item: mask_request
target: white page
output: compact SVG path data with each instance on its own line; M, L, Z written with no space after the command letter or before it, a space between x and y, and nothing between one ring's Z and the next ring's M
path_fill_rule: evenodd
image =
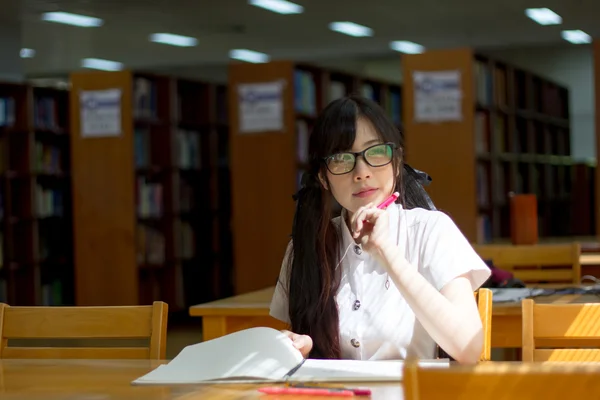
M294 382L306 382L308 381L317 382L372 381L401 381L403 374L404 361L400 360L380 361L344 360L326 360L308 359L299 370L294 373L290 380ZM449 366L449 359L441 360L422 360L418 362L420 366L429 367L437 367L444 368Z
M241 331L208 341L185 347L170 363L160 366L132 383L137 384L174 384L197 383L215 383L215 380L240 381L259 380L283 380L287 373L302 362L303 358L301 354L293 345L290 339L284 334L272 328L259 327Z

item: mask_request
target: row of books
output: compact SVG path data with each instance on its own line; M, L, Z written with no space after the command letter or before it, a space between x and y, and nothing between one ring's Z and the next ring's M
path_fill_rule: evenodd
M36 141L35 146L34 169L39 172L51 174L55 174L62 173L62 152L60 147L46 144L38 141Z
M141 218L160 218L163 214L163 188L162 184L148 181L146 177L142 176L138 176L136 181L137 197L137 215Z
M150 133L149 129L136 128L134 131L134 163L136 168L147 168L151 166L151 140Z
M43 284L41 287L41 291L42 297L41 301L43 306L59 306L63 305L63 284L60 279L56 279L49 283Z
M299 69L294 71L294 107L296 112L305 115L316 116L317 112L317 99L316 80L312 72ZM401 122L401 94L399 90L389 90L387 101L384 101L383 94L376 86L377 85L366 82L361 86L361 94L366 97L386 107L389 115L397 125ZM329 85L327 98L329 102L347 95L348 90L346 82L338 80L332 80Z
M138 77L134 79L133 90L133 112L134 118L141 119L155 119L158 117L157 106L157 90L156 83L149 79L144 77Z
M298 69L294 71L294 107L296 112L299 113L312 116L316 115L317 111L317 97L315 78L311 72Z
M52 189L46 188L38 183L35 187L35 199L36 215L41 218L64 216L64 206L63 202L64 194L62 190L53 188Z
M201 167L200 138L200 132L194 131L179 129L175 135L175 165L182 169L196 169Z
M539 110L544 114L561 118L566 118L568 114L568 98L562 89L554 85L548 84L544 84L541 89L540 97L541 99L541 106Z
M483 106L490 106L494 104L494 94L493 75L489 65L480 60L475 60L474 63L475 89L475 96L477 103Z
M297 143L296 147L297 153L297 161L302 164L308 163L308 155L309 137L310 131L308 122L302 119L296 120L296 133Z
M35 99L34 104L33 111L34 125L37 129L54 131L58 131L61 129L59 119L57 103L57 99L47 96L40 96Z
M194 228L189 222L180 220L176 220L175 225L175 258L183 260L190 259L196 256L195 235Z
M491 221L491 217L487 214L479 214L477 218L477 229L476 227L477 235L477 243L481 244L488 243L492 241L493 234Z
M10 127L14 125L16 120L15 109L15 99L11 97L0 97L0 127Z
M144 224L138 224L136 232L137 236L136 244L137 263L140 265L160 265L165 263L166 259L166 239L164 233L158 229ZM174 245L175 257L180 260L190 259L196 256L195 234L194 229L191 223L179 219L175 221L174 232Z
M200 133L196 131L190 130L178 129L175 134L174 153L174 166L183 169L195 169L201 167L200 138ZM152 137L149 129L141 128L137 128L134 132L134 157L135 167L139 169L147 168L154 165L155 160L152 160L152 147L160 144L152 143Z
M518 154L563 155L570 155L569 130L557 127L553 124L547 124L539 121L532 123L525 119L516 116L516 124L511 136L508 128L509 124L506 116L502 114L493 114L484 110L475 112L475 148L478 155L490 154L492 143L496 153L508 152Z
M555 165L540 163L517 163L515 172L511 162L500 162L491 170L492 163L488 161L478 161L476 169L476 188L477 204L479 208L491 208L491 200L493 196L495 204L501 205L506 203L510 191L517 193L530 193L535 194L542 199L558 199L569 195L572 182L571 171L572 167L568 165ZM495 183L493 193L491 182Z
M164 264L166 256L165 251L165 236L159 229L142 224L138 224L136 231L136 256L138 265L159 265Z

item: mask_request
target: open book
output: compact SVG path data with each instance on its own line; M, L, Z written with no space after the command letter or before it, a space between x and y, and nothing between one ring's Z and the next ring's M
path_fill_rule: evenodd
M185 347L172 361L157 368L132 382L137 385L150 384L188 384L217 383L306 382L383 381L400 381L402 377L403 361L374 361L305 359L286 335L275 329L260 327L237 332L216 339ZM443 367L450 365L448 360L420 361L421 364Z

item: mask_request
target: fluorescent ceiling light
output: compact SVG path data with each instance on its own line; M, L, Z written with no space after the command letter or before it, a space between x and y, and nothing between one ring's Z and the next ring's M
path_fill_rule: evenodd
M530 8L525 10L526 16L538 23L542 25L556 25L562 23L562 18L557 14L551 10L547 8Z
M304 7L300 5L284 0L249 0L249 4L258 7L263 8L276 13L283 14L299 14L304 11Z
M197 45L198 41L196 38L166 33L155 33L151 34L149 40L153 42L182 47L192 47Z
M588 34L580 30L565 30L561 32L562 38L574 44L582 44L591 43L592 39Z
M373 35L373 29L351 22L333 22L329 24L329 28L334 31L348 35L356 37L365 37Z
M396 51L408 54L419 54L425 52L425 47L416 43L408 41L393 41L389 43L391 49Z
M50 12L42 14L42 20L45 21L53 22L82 27L97 27L102 26L104 22L102 19L81 15L63 12Z
M229 54L230 58L252 63L265 63L270 61L270 56L266 54L250 50L244 49L232 49Z
M118 71L123 69L123 63L108 60L93 58L86 58L82 60L81 67L88 68L109 71Z
M20 57L23 58L32 58L34 57L36 53L35 50L27 48L22 48L20 51Z

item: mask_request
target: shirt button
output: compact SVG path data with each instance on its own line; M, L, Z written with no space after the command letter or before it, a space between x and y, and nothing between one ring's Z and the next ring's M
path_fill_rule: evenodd
M357 255L361 255L362 254L362 250L360 246L359 245L355 245L354 250Z
M358 310L360 308L361 304L359 300L356 300L353 305L353 310Z
M351 339L351 343L353 347L358 348L360 346L360 342L359 341L355 339Z

